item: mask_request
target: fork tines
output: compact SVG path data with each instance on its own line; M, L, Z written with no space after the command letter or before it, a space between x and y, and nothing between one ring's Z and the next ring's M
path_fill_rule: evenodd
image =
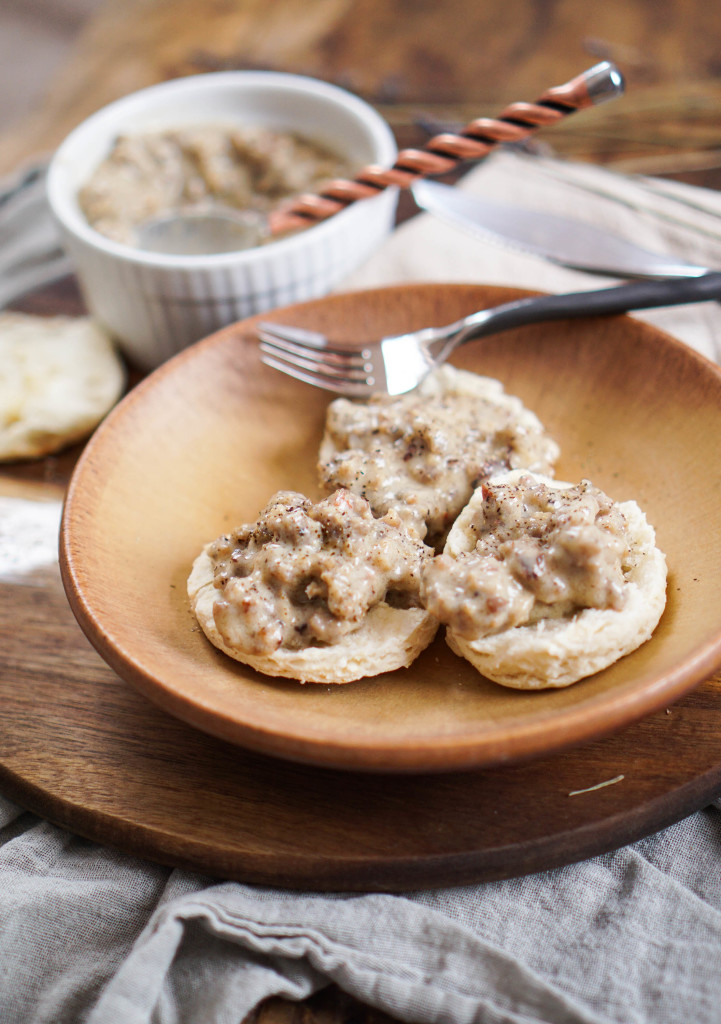
M268 365L295 378L320 387L349 394L357 389L358 394L366 394L373 382L369 351L331 344L324 335L298 328L263 322L257 328L263 362Z

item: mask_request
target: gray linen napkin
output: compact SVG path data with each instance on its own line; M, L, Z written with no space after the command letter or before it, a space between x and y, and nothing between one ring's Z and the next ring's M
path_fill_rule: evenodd
M300 1000L330 982L401 1020L439 1024L712 1024L721 1020L721 800L674 826L621 850L561 869L507 881L399 895L298 893L226 882L154 865L90 843L39 819L0 797L0 1024L238 1024L262 1000L273 993ZM721 267L721 245L713 233L721 210L721 196L675 186L633 181L596 169L499 153L463 185L568 212L568 194L578 196L577 215L606 220L616 211L619 230L633 229L634 238ZM346 286L353 287L407 280L476 280L551 290L603 286L604 282L482 243L424 217L405 225ZM719 308L711 304L646 315L707 354L718 357Z
M0 309L23 294L72 272L72 262L62 249L58 231L48 209L45 194L47 165L43 163L30 166L0 182Z
M237 1024L271 993L300 1000L332 980L352 995L404 1021L449 1024L577 1024L713 1022L719 1021L721 924L721 815L711 808L635 845L576 865L520 879L404 895L295 893L231 883L161 868L81 840L0 800L0 1017L7 1024Z

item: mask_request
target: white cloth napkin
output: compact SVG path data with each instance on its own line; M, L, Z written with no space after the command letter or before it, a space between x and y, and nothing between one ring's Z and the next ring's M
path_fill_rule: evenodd
M274 993L300 1000L330 982L400 1020L440 1024L713 1024L721 1020L721 801L666 830L620 850L575 865L519 879L401 895L294 892L227 882L154 865L90 843L39 819L0 797L0 1024L239 1024L260 1001ZM596 169L500 152L470 177L463 187L552 209L606 223L645 243L721 267L721 244L715 235L721 213L721 196L699 190L631 180ZM475 240L426 216L406 224L346 286L354 287L408 280L482 281L555 291L606 285L608 281L569 271ZM708 355L719 357L719 307L709 304L643 314Z

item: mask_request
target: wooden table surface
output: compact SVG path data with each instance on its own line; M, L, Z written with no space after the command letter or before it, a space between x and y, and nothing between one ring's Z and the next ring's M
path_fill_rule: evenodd
M535 144L570 158L599 163L624 171L654 174L721 189L721 60L721 6L698 0L660 5L657 0L555 0L516 0L515 4L441 0L264 0L109 0L91 20L39 109L0 138L0 174L51 150L83 118L116 97L168 78L217 70L259 68L309 74L344 86L374 104L390 123L401 146L424 142L428 124L465 122L476 116L496 114L508 101L535 99L545 88L565 81L599 60L615 60L628 80L626 97L573 118L536 137ZM252 1019L264 1022L382 1022L389 1018L360 1004L333 987L298 1005L274 999L255 1012ZM71 285L66 283L38 297L36 311L75 311L78 302ZM52 464L14 474L29 480L53 472Z
M389 119L401 145L423 140L422 120L458 121L495 113L508 101L536 98L548 85L560 84L601 59L615 60L628 80L626 97L553 129L542 140L566 156L713 185L721 184L721 151L718 112L721 105L721 6L699 0L661 5L655 0L555 0L518 0L510 4L456 0L275 0L270 4L261 0L108 0L91 19L63 70L54 79L40 108L0 139L0 173L35 155L51 150L75 124L107 102L138 88L173 77L222 69L264 68L314 75L353 90L375 105Z

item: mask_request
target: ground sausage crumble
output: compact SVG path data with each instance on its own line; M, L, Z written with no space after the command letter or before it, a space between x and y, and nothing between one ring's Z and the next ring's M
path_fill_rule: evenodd
M340 397L329 405L319 467L321 484L327 491L341 486L367 498L377 516L395 509L426 543L440 547L444 537L477 486L490 476L504 470L519 468L551 474L559 448L545 433L537 419L500 388L485 395L466 390L463 375L449 367L440 368L411 393L395 397L377 394L361 404Z
M79 205L89 224L105 236L123 244L138 245L138 228L148 221L178 211L218 209L222 207L266 213L285 199L306 191L315 192L331 178L347 176L350 170L348 163L317 142L286 132L278 132L254 126L204 124L165 131L120 135L108 154L79 192Z
M456 555L444 554L435 558L424 570L421 595L425 608L461 636L474 639L543 617L565 615L582 608L623 608L625 597L624 563L629 553L625 517L611 499L588 481L563 489L551 487L526 475L513 484L486 482L482 487L482 499L469 526L477 540L473 549Z
M278 491L255 521L217 539L209 548L218 596L214 609L214 620L226 644L258 654L271 653L281 648L293 650L335 642L362 626L369 611L382 601L399 608L420 607L419 592L422 568L433 552L407 531L395 512L375 519L367 500L341 489L316 504L303 495L292 491Z

